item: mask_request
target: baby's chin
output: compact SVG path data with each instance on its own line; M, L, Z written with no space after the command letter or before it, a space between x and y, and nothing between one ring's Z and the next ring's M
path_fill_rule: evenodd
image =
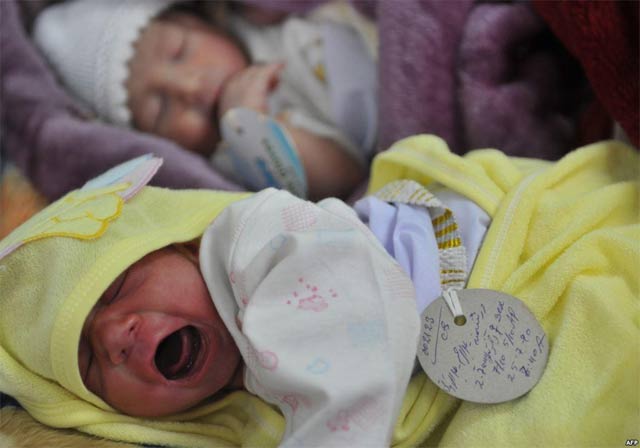
M240 360L233 374L229 383L228 384L227 389L234 390L240 389L244 388L244 367L245 367L244 363Z
M216 367L225 366L223 376L218 383L221 387L213 393L223 390L234 390L243 387L243 380L244 364L239 350L232 337L225 327L221 332L220 337L220 345L217 349L219 350L215 357L215 365L210 366L215 369Z

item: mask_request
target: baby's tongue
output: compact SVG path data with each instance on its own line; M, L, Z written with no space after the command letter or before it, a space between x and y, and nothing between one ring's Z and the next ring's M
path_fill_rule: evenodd
M168 379L175 379L185 372L191 360L191 351L193 344L193 332L190 327L185 326L166 337L160 344L157 349L155 357L155 363L160 372Z

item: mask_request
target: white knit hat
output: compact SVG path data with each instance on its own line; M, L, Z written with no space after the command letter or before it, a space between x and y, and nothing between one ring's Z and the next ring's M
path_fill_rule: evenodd
M33 37L36 44L44 54L71 93L88 106L100 117L112 123L120 125L129 125L132 116L127 106L127 92L125 85L128 74L128 62L134 52L134 44L143 28L156 16L178 0L70 0L47 8L38 16L34 28Z

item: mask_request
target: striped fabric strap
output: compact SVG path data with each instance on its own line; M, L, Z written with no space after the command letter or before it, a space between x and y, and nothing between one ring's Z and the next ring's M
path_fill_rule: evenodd
M423 186L413 180L398 180L388 184L378 191L374 196L383 201L393 203L401 203L426 207L431 218L439 251L440 273L441 286L443 291L450 289L463 289L466 283L467 275L467 263L466 250L462 243L462 238L453 214L445 205Z

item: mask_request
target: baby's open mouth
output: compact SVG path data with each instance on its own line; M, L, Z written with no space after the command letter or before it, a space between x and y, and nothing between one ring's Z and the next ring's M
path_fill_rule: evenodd
M186 377L191 373L195 366L202 343L200 334L196 328L192 326L185 326L170 334L161 341L157 348L154 360L157 368L164 377L169 380L178 380Z

